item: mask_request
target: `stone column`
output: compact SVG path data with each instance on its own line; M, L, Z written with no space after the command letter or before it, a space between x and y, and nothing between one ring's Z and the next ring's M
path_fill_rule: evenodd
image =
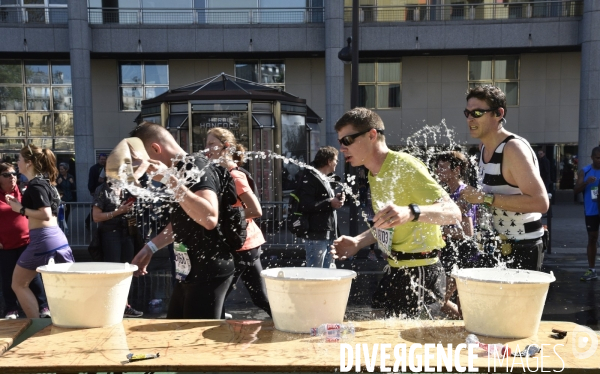
M584 9L583 18L581 24L581 42L582 47L581 58L580 106L579 109L579 146L578 151L579 165L579 169L591 163L590 156L593 148L599 146L600 136L600 63L600 22L594 22L600 19L600 1L583 1Z
M87 187L89 168L96 162L94 151L92 111L91 70L90 66L91 36L87 12L87 1L75 0L68 0L70 56L70 60L72 79L72 87L75 145L75 160L77 176L77 194L79 202L91 201L91 197Z
M337 57L340 50L345 46L344 37L344 0L329 0L325 2L325 34L326 102L326 113L325 117L326 139L327 144L339 148L339 144L337 140L337 134L334 128L336 121L342 116L345 111L344 104L344 66L342 61ZM337 166L343 166L342 161Z

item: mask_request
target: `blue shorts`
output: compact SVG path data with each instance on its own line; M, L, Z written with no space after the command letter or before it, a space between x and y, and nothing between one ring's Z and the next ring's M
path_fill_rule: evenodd
M16 264L26 269L35 270L40 266L47 265L49 260L53 258L56 263L61 263L74 262L73 253L64 234L58 226L52 226L30 230L30 243L20 257Z

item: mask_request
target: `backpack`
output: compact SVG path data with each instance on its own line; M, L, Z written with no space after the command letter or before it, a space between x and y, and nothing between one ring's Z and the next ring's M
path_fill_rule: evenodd
M260 203L260 195L255 182L250 172L245 169L241 167L235 167L234 169L244 173L247 179L249 186L254 194L257 198Z
M301 236L302 237L306 236L309 230L309 225L308 216L298 211L300 199L299 198L300 194L298 188L290 194L288 202L287 227L289 231L297 236Z
M238 200L235 184L234 180L229 171L221 166L214 166L219 177L221 186L219 206L219 217L216 229L219 233L232 252L239 250L245 242L247 235L247 224L243 207L232 207Z

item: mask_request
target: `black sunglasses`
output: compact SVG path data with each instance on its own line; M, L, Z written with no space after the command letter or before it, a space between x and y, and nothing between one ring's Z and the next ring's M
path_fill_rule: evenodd
M355 139L360 136L372 130L373 129L369 129L365 131L364 131L354 134L345 136L338 140L340 144L340 145L349 146L354 143ZM382 134L385 132L384 131L380 129L376 129L378 133Z
M17 173L15 172L5 172L0 174L1 175L6 178L10 178L12 176L17 176Z
M468 118L470 114L473 118L478 118L482 117L485 113L494 111L498 109L499 108L492 108L490 109L485 110L483 109L475 109L471 111L465 109L463 113L464 113L465 117Z

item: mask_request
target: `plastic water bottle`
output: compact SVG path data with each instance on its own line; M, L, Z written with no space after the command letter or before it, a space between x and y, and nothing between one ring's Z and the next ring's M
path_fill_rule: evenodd
M489 344L481 343L477 337L477 336L473 334L469 334L466 339L466 344L476 344L480 348L488 352L488 354L500 357L509 357L511 354L511 349L507 345L503 345L500 343L493 344Z
M62 204L62 202L59 206L58 213L57 217L58 221L64 221L65 217L65 204Z
M334 323L336 324L323 324L316 328L311 328L311 335L320 337L322 342L342 342L349 341L353 339L355 334L355 329L354 325L350 323L344 324Z

